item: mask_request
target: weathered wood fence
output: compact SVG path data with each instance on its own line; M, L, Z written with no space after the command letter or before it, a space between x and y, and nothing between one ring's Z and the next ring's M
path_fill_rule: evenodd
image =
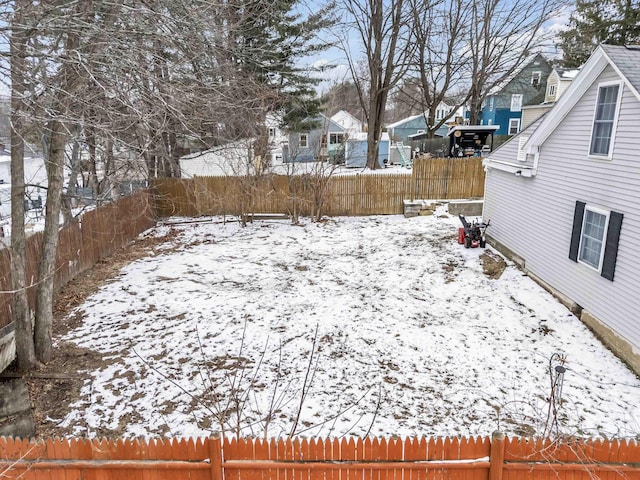
M115 202L84 213L78 222L74 222L61 229L56 260L55 287L63 285L80 273L90 268L102 259L112 254L126 245L140 233L156 224L156 218L153 200L149 191L140 191L130 196L124 197ZM8 248L0 248L0 371L6 367L6 363L11 361L14 355L12 335L10 258ZM35 301L35 290L40 253L42 245L42 233L36 233L28 238L26 243L28 294L32 308Z
M640 447L636 441L573 441L556 443L549 440L507 439L499 433L490 438L405 439L279 440L235 440L212 438L181 440L85 440L81 439L34 441L0 438L0 478L45 479L49 480L106 479L296 480L628 480L640 480Z
M438 199L483 198L485 174L480 157L467 158L417 159L411 172L395 174L381 173L334 175L328 178L321 178L317 175L266 175L262 177L196 177L192 179L163 179L154 181L159 216L238 215L242 213L291 213L295 210L302 215L313 215L320 195L324 198L323 213L330 216L353 215L402 214L404 199Z

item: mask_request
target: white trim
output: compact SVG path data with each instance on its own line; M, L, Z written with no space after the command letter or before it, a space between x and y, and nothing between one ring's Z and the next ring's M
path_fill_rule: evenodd
M509 118L509 121L507 134L510 135L515 135L520 132L521 119L519 118ZM513 133L511 133L512 122L515 122L513 121L517 122L515 126L516 126L516 131Z
M624 86L623 82L620 80L615 81L603 82L597 84L596 97L591 125L591 132L587 149L587 154L588 158L598 160L611 160L613 155L614 146L620 109ZM595 154L591 153L593 135L595 128L595 123L600 95L600 89L615 85L618 85L618 95L616 101L616 106L609 145L609 150L607 155Z
M542 75L542 71L534 71L532 72L531 81L531 85L535 88L539 87L541 83ZM537 79L537 82L534 82L535 79Z
M536 173L532 167L526 166L519 164L508 162L491 160L488 158L483 159L483 165L486 171L493 169L513 174L516 176L528 178L535 176Z
M548 87L548 91L547 96L550 97L555 97L556 95L557 84L549 84Z
M524 147L529 137L527 136L519 136L518 143L518 151L517 160L520 162L526 162L527 158L527 155L525 149L524 151Z
M610 213L611 211L606 209L586 204L584 210L582 223L580 233L580 241L577 254L577 262L600 273L602 269L603 262L609 223ZM583 240L584 227L587 215L587 210L605 217L605 223L599 257L599 263L597 268L581 259L582 246Z
M511 112L521 112L523 104L524 96L523 94L512 94L511 96L510 109Z

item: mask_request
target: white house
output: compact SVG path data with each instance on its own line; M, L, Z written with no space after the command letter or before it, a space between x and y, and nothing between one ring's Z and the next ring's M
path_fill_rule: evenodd
M563 300L620 356L640 374L640 281L638 257L640 230L640 171L638 156L640 149L640 47L629 47L601 45L595 51L548 114L543 117L499 148L485 160L486 174L484 218L491 220L490 241L520 263L527 272Z
M579 69L566 69L555 67L552 71L547 80L544 102L532 105L526 105L522 107L522 121L521 128L523 129L531 124L542 115L548 112L565 91L579 72Z
M343 127L348 135L364 132L365 130L365 123L354 116L345 110L341 110L329 118L333 121Z
M182 178L190 178L196 176L234 176L254 173L253 156L253 145L254 139L247 139L222 145L205 151L193 153L180 158L180 166Z

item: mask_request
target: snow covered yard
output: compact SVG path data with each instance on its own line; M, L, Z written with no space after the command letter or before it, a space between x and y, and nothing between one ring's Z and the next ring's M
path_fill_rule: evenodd
M64 419L50 419L78 435L94 436L115 432L129 436L204 436L223 429L227 435L282 436L294 431L302 436L487 435L498 428L511 435L541 435L549 423L550 369L558 365L552 354L567 356L557 415L559 430L570 435L635 437L640 434L640 381L618 360L564 307L510 263L498 279L483 273L483 249L465 249L455 241L458 218L440 214L406 219L402 216L343 218L294 226L284 222L257 222L244 228L237 223L188 223L159 227L145 234L159 236L174 228L172 240L155 248L154 254L131 264L71 314L83 316L83 325L60 339L103 353L106 366L85 383L80 400ZM499 256L487 248L490 258Z

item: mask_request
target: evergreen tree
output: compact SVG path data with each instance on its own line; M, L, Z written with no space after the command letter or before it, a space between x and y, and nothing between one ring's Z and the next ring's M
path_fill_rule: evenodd
M601 43L616 45L627 45L640 42L640 0L577 0L575 9L570 18L570 28L561 34L561 45L563 52L563 61L567 67L579 67L588 59L594 49Z

